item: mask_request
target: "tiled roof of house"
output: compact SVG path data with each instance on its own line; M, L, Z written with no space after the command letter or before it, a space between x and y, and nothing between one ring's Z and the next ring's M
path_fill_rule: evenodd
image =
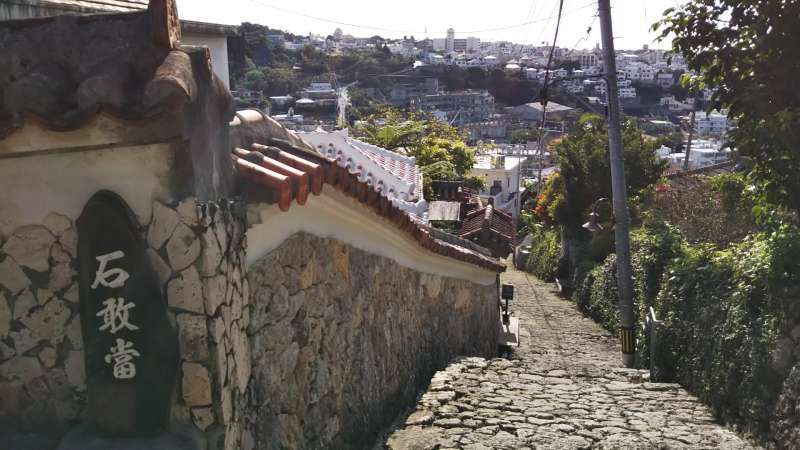
M348 136L346 131L328 132L320 131L300 133L299 136L314 146L320 154L332 160L369 185L380 187L392 201L404 210L421 217L426 209L422 193L422 172L416 164L415 158L406 156L359 140Z
M491 205L486 205L485 207L479 208L469 212L466 217L462 225L462 228L459 234L463 237L469 237L481 232L481 231L488 230L505 238L512 242L514 238L514 224L513 219L510 215L495 208Z
M145 10L148 6L148 0L41 0L35 1L29 0L26 2L44 8L78 12L79 13L101 13L105 12L109 13L130 12Z
M486 250L456 236L443 236L408 214L390 200L386 187L364 179L360 173L354 173L348 168L341 165L334 159L304 151L281 140L270 140L271 147L254 143L249 150L240 148L234 149L232 157L239 176L268 188L276 194L276 201L281 211L287 211L294 200L300 205L304 204L310 194L319 195L326 184L357 200L391 222L403 232L407 233L424 248L438 254L479 266L486 269L500 272L505 270L505 265L487 254Z
M179 46L180 30L173 1L155 2L150 9L135 8L129 13L79 16L45 17L0 22L0 48L9 50L0 52L0 67L7 69L0 82L0 139L23 127L26 119L32 119L50 129L64 131L78 129L102 113L124 120L145 120L173 110L180 104L193 104L199 100L197 93L207 89L232 104L230 93L215 77L210 67L208 48ZM144 0L129 1L102 0L115 8L134 8L134 3L148 5ZM90 2L74 1L79 5Z

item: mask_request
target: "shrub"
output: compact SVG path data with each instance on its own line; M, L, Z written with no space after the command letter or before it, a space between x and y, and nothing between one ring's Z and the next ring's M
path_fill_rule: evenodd
M527 264L527 271L533 274L537 277L545 281L554 281L557 274L559 261L560 249L560 241L558 232L552 229L538 228L534 228L532 233L533 238L530 255Z
M656 303L666 322L658 358L667 370L666 375L679 381L713 406L724 420L746 424L757 434L768 431L771 412L788 369L770 364L777 339L787 331L785 318L793 305L786 292L796 292L800 270L800 236L795 231L753 235L727 250L719 251L708 245L685 246L682 256L669 266Z
M634 283L634 306L640 321L643 321L648 307L653 305L658 292L665 266L677 255L684 241L678 231L671 227L661 224L648 229L640 229L633 232L631 238L631 255ZM618 296L616 277L616 257L612 253L599 265L589 270L584 270L585 275L581 278L579 273L575 284L576 288L573 298L581 309L610 331L614 331L619 327Z
M615 331L619 325L618 293L616 279L616 257L612 254L601 264L588 271L583 279L579 281L573 296L579 308L609 331Z

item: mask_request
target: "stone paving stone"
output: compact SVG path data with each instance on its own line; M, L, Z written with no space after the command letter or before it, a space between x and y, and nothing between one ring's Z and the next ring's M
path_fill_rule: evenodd
M421 396L415 410L398 422L399 426L388 435L386 447L392 450L440 448L480 449L622 449L701 448L754 449L759 447L716 422L711 411L677 384L650 382L647 371L622 368L619 347L615 337L581 314L572 303L558 297L551 286L510 267L502 279L515 285L514 314L521 319L521 345L509 359L458 358L433 377L429 390Z

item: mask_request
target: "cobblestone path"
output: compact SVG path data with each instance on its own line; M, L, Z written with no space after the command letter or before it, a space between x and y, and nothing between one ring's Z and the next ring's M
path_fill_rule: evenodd
M521 322L521 346L510 360L502 359L460 358L434 376L429 387L405 422L389 435L386 445L391 450L429 449L638 449L695 448L750 449L755 447L715 421L708 408L676 384L648 382L648 372L621 368L621 357L616 339L578 311L573 304L558 297L551 286L510 267L503 280L515 285L515 300L511 309Z

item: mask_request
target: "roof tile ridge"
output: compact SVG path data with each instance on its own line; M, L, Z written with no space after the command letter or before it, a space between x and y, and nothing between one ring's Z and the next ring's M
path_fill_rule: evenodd
M406 162L406 163L416 165L416 158L401 154L392 150L387 149L361 140L357 138L350 136L344 136L346 141L350 140L367 147L370 151L374 151L385 156L388 156L398 161Z

